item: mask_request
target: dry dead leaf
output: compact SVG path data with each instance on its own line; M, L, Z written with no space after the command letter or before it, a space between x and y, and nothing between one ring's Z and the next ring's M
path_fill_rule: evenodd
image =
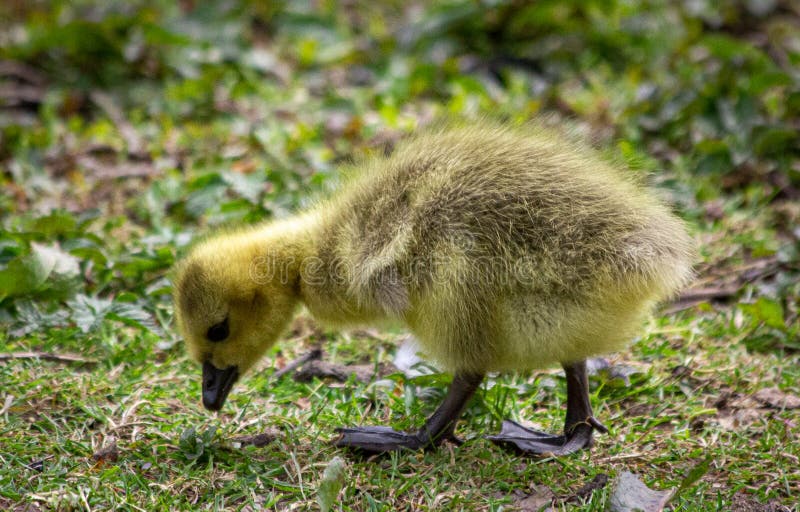
M305 397L301 397L299 398L293 402L300 410L309 410L311 406L311 403L309 398Z
M92 455L92 459L99 465L116 462L119 456L119 451L117 446L116 439L111 439L108 443L95 453Z
M733 497L733 501L731 510L738 512L791 512L790 508L773 501L766 504L761 503L745 494L741 492L737 492Z
M755 400L766 406L779 409L793 409L800 408L800 397L786 393L775 387L758 390L753 396Z
M231 441L232 445L236 448L240 448L248 446L262 447L274 441L278 436L278 432L274 430L269 430L258 434L234 437Z
M538 512L546 507L550 507L555 499L555 495L551 489L545 485L533 485L531 493L520 499L515 502L515 506L522 512Z
M665 491L659 491L653 490L646 486L635 474L625 471L619 474L615 480L613 489L609 504L609 509L613 512L632 512L636 511L647 512L661 512L672 497L674 493L674 489L670 489Z
M607 474L602 473L597 475L589 482L585 484L571 496L566 499L565 502L570 503L578 503L589 499L589 497L593 494L595 490L601 489L607 485L609 478Z
M716 421L721 427L727 430L739 430L753 427L758 421L772 414L774 409L793 409L800 408L800 398L794 395L786 393L777 388L773 387L759 390L751 396L723 394L715 404L718 409Z
M252 160L247 159L234 162L231 166L231 170L238 173L245 174L250 174L254 172L258 168L258 164Z
M725 429L729 431L746 429L750 427L759 420L762 416L758 409L739 409L720 411L720 415L717 419L718 424Z

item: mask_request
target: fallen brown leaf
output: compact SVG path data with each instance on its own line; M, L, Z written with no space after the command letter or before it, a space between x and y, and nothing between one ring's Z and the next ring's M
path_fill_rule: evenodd
M514 504L522 512L538 512L544 508L552 505L555 498L555 495L551 489L545 485L533 485L531 493L522 498L517 500Z
M231 441L234 447L239 448L249 446L262 447L274 441L278 437L279 433L274 430L269 430L258 434L234 437Z
M723 428L730 431L746 429L750 427L762 418L763 414L757 409L735 409L733 410L725 410L721 411L716 421Z
M92 455L92 459L99 465L116 462L119 456L119 451L117 446L116 439L111 439L109 443L104 446Z
M738 512L791 512L790 508L775 502L770 502L766 504L761 503L741 492L737 492L733 497L733 501L731 510Z
M773 409L793 409L800 408L800 397L786 393L775 387L760 389L751 395L746 395L723 393L714 405L718 409L716 421L720 426L727 430L739 430L752 427L760 420L773 414Z
M650 490L635 474L623 470L614 481L614 487L610 499L608 509L613 512L661 512L674 494L674 489L663 491Z
M793 409L800 408L800 397L786 393L775 387L759 389L753 396L755 400L766 406L778 409Z
M563 501L570 503L577 503L585 501L592 495L595 490L601 489L607 485L609 478L607 474L602 473L597 475L589 482L585 484L571 496Z
M307 397L301 397L299 398L293 402L300 410L309 410L311 406L311 402L309 398Z
M703 302L723 300L736 296L744 285L768 278L787 266L779 260L776 256L767 257L751 260L741 264L732 264L727 261L717 261L700 266L697 270L698 277L691 288L686 290L670 303L665 305L661 312L665 314L671 314L693 306Z

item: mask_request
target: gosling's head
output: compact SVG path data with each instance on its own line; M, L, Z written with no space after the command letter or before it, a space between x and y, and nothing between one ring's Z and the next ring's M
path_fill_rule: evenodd
M273 345L292 317L298 301L296 282L291 274L282 270L273 257L265 256L265 249L252 232L228 235L223 235L205 242L193 250L177 267L174 280L174 303L177 325L185 340L190 357L203 366L202 401L205 408L216 411L222 407L235 382Z

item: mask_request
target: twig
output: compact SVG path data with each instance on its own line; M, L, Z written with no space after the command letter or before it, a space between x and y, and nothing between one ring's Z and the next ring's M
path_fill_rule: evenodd
M579 503L586 500L597 490L601 489L607 485L609 478L607 474L602 473L597 475L589 482L585 484L573 494L562 501L564 503Z
M604 462L609 462L625 460L639 458L646 456L648 454L641 452L630 452L632 453L627 453L610 456L602 457L598 459Z
M660 314L670 315L691 307L707 300L720 299L726 299L735 295L741 288L741 286L723 286L721 287L715 287L690 289L683 293L675 300L662 309Z
M136 130L127 119L122 111L114 102L113 98L104 92L95 90L90 93L91 100L107 114L109 118L113 121L126 143L128 154L133 157L145 159L148 157L144 143Z
M5 107L15 107L26 104L31 104L36 105L41 104L46 93L46 88L34 85L4 84L0 86L0 97Z
M281 369L276 371L272 376L273 381L274 380L278 379L284 375L293 371L310 361L320 359L322 355L322 350L318 348L312 350L299 358L289 362L286 366Z
M72 354L57 354L42 352L14 352L12 353L0 353L0 361L3 361L19 359L36 359L60 362L69 363L75 363L85 365L94 365L98 363L98 360L88 359Z
M721 286L720 282L725 281L744 284L757 280L758 278L768 276L781 269L786 264L776 259L778 258L774 256L748 261L738 265L734 265L727 267L723 264L726 260L716 262L713 267L711 264L700 273L706 277L698 278L693 285L697 288L705 286Z
M8 60L2 60L0 63L0 76L7 77L14 77L30 84L41 86L46 85L46 79L40 72L35 69L20 62Z
M731 285L729 286L698 288L690 289L681 294L675 302L677 303L704 300L726 298L733 296L742 288L738 285Z
M666 315L672 314L705 301L727 299L736 295L743 286L776 273L785 265L776 258L766 258L755 260L727 270L725 275L734 277L731 279L720 279L720 275L712 275L695 283L695 287L687 290L680 295L667 307L661 312ZM718 283L724 280L728 282ZM708 285L702 287L697 285ZM715 281L719 284L714 285Z

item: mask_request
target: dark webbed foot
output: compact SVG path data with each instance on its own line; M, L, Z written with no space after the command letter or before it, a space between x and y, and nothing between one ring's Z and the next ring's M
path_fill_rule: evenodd
M582 449L592 447L592 431L597 429L603 432L608 432L598 421L591 417L593 421L575 425L569 435L555 435L532 429L527 428L511 420L504 420L500 434L487 438L498 444L510 446L523 453L540 456L560 456L574 453Z
M372 427L356 427L340 428L336 430L341 436L333 442L336 447L345 447L369 453L382 453L406 449L417 450L438 445L445 438L444 436L436 440L424 440L419 433L413 433L399 432L389 427L379 426Z
M589 397L585 362L564 365L567 382L567 410L565 422L564 435L559 436L524 427L510 420L504 420L500 434L487 437L494 442L503 445L509 445L524 453L543 456L557 456L570 454L592 446L592 434L594 430L604 433L608 432L607 428L593 417Z
M472 396L482 380L483 375L456 374L443 402L418 432L409 433L396 431L389 427L380 426L366 427L350 427L337 429L340 437L333 442L335 446L349 448L368 453L383 453L405 449L416 450L438 446L443 440L448 439L460 443L453 433L456 422L467 400Z

